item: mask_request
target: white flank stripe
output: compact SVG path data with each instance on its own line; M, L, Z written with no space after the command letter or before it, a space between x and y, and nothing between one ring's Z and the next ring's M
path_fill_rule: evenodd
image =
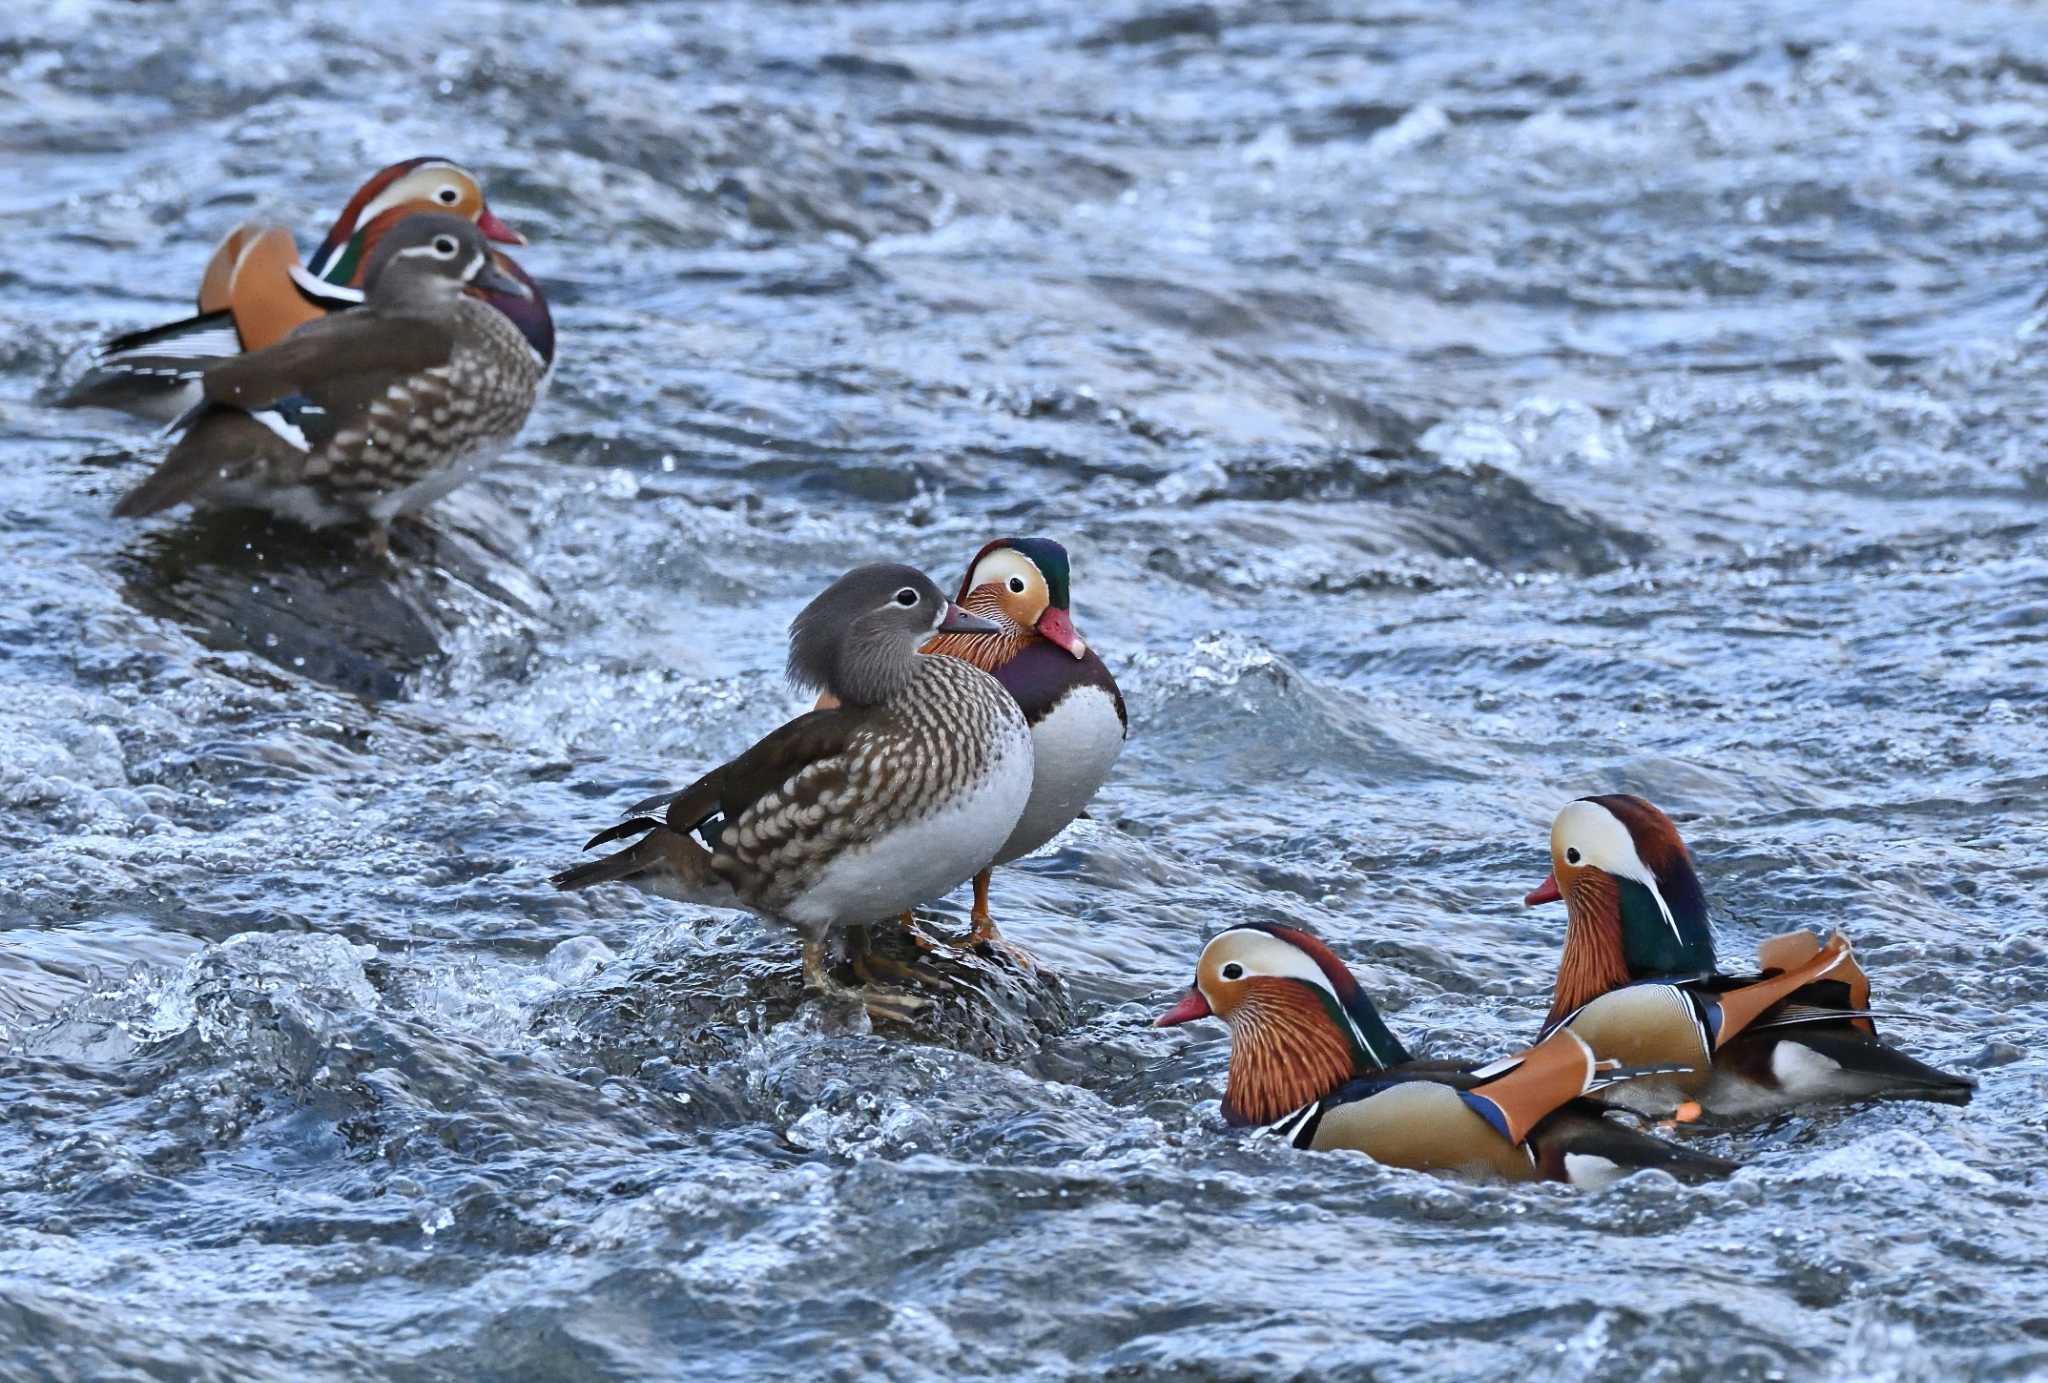
M1806 1095L1828 1090L1833 1084L1832 1077L1842 1069L1839 1062L1792 1039L1778 1041L1772 1052L1771 1072L1787 1094Z
M1291 1146L1302 1128L1321 1106L1321 1100L1313 1101L1299 1109L1271 1123L1258 1127L1252 1136L1255 1141L1270 1137L1276 1137Z
M260 422L279 437L301 451L310 451L311 447L302 430L274 410L250 410L249 416Z
M1503 1075L1519 1067L1525 1059L1525 1053L1518 1053L1511 1056L1499 1059L1492 1063L1477 1068L1470 1072L1472 1078L1484 1080Z
M301 290L317 301L357 304L364 301L364 293L359 289L330 283L320 278L301 265L292 265L289 270L290 277Z
M1598 1189L1610 1184L1626 1173L1612 1160L1598 1155L1581 1153L1567 1153L1563 1160L1567 1180L1571 1185L1585 1189Z

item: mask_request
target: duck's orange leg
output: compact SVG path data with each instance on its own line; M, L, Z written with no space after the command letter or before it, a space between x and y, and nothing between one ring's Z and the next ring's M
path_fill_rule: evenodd
M928 951L942 946L963 951L979 950L1005 957L1018 969L1029 972L1037 968L1035 960L1028 952L1003 937L992 916L989 905L991 867L978 872L973 881L974 899L970 916L972 925L967 935L957 939L935 934L917 921L911 911L901 914L902 924L915 944Z
M992 916L989 904L989 895L992 867L981 870L973 879L974 899L970 916L972 927L962 944L967 949L983 949L1006 957L1017 968L1028 973L1037 969L1035 959L1021 947L1003 938Z

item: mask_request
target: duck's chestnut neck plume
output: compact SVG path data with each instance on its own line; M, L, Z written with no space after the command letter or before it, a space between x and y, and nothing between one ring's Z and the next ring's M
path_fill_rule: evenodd
M962 591L959 600L960 607L999 626L994 633L947 633L936 635L925 644L921 651L960 659L991 673L996 672L1038 637L1035 632L1016 623L1005 609L999 593L991 587Z
M1360 1061L1358 1049L1347 1033L1333 1021L1316 989L1296 979L1270 978L1248 982L1243 999L1228 1017L1232 1045L1223 1110L1226 1121L1239 1126L1268 1124L1329 1095L1372 1067Z
M1249 923L1236 930L1264 933L1294 948L1311 962L1324 981L1276 975L1247 979L1225 1018L1231 1030L1231 1060L1223 1111L1234 1124L1268 1123L1328 1095L1352 1079L1413 1059L1385 1024L1376 1007L1335 953L1311 933L1271 923Z
M1552 829L1552 877L1526 900L1533 905L1562 897L1568 909L1567 935L1548 1023L1552 1025L1601 994L1637 980L1673 977L1697 978L1715 973L1715 950L1703 892L1686 847L1668 816L1640 796L1616 794L1578 799L1561 811Z
M1624 946L1618 881L1603 872L1588 870L1561 889L1568 912L1567 934L1556 980L1553 1003L1545 1020L1545 1032L1592 999L1631 982Z

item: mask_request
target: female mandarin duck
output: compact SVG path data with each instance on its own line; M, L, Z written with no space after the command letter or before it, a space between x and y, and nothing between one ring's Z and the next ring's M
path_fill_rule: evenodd
M989 866L975 875L971 931L963 945L989 945L1002 940L988 908L992 866L1008 863L1038 849L1071 823L1099 790L1122 749L1129 729L1125 705L1112 674L1075 629L1070 612L1070 565L1065 547L1047 538L1011 538L988 543L971 562L957 595L958 605L995 626L993 633L941 632L921 651L961 659L993 675L1013 695L1031 729L1035 769L1032 792L1022 817Z
M400 220L419 213L454 214L473 222L487 240L517 246L527 242L490 210L475 176L447 159L422 156L386 167L357 190L307 264L302 262L289 229L248 221L231 232L216 250L202 277L196 316L114 338L97 352L91 372L60 402L72 406L107 406L169 422L198 402L197 377L205 366L221 358L273 345L305 323L363 301L365 277L378 241ZM552 321L538 285L507 256L494 254L495 267L527 288L524 296L483 285L470 290L514 320L547 370L555 353Z
M855 569L818 596L790 625L789 676L797 685L828 693L835 704L800 716L684 789L639 803L622 824L597 834L584 848L639 836L627 849L553 876L557 888L576 889L616 879L679 901L747 909L791 927L803 937L805 985L832 998L846 993L829 978L827 946L837 930L890 918L955 888L984 866L1011 835L1032 791L1032 747L1027 725L1013 697L993 678L960 660L922 655L918 647L934 633L996 633L996 626L957 607L914 567L883 565ZM924 1005L919 998L870 986L850 994L877 1017L902 1018Z
M426 507L472 474L516 436L536 398L541 372L523 336L507 318L467 293L478 285L515 297L524 286L495 268L478 226L459 216L412 216L382 239L371 257L366 306L305 324L282 343L211 363L200 378L204 401L177 424L182 435L155 472L116 504L116 517L143 516L179 504L259 507L315 528L343 522L369 522L373 547L382 547L384 526L398 515Z
M1909 1097L1961 1105L1971 1098L1973 1082L1932 1068L1878 1042L1868 1008L1870 984L1839 933L1825 944L1804 930L1773 938L1759 950L1763 979L1738 979L1719 973L1703 891L1677 829L1664 813L1640 796L1610 795L1574 800L1556 816L1551 835L1553 874L1524 900L1530 906L1563 899L1568 913L1566 940L1544 1034L1567 1027L1600 1053L1633 1064L1677 1065L1684 1074L1634 1083L1607 1093L1608 1101L1646 1113L1752 1119L1799 1103Z
M1329 947L1303 931L1270 924L1249 924L1222 933L1205 946L1189 996L1155 1021L1162 1027L1214 1016L1230 1028L1230 1063L1222 1112L1233 1126L1268 1126L1299 1149L1355 1149L1385 1164L1412 1169L1599 1186L1637 1169L1655 1167L1688 1179L1724 1175L1735 1167L1609 1121L1580 1097L1644 1073L1600 1058L1570 1032L1560 1032L1516 1056L1478 1068L1415 1061L1386 1027L1373 1004Z

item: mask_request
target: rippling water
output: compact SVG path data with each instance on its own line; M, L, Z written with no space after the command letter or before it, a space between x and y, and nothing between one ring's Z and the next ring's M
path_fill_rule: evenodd
M2048 17L2028 5L1200 4L530 4L76 3L0 14L0 890L0 1372L10 1377L1149 1376L1951 1379L2048 1373L2043 664L2048 664L2048 379L2036 338L2048 226ZM751 921L606 891L559 897L543 881L622 802L733 752L796 708L779 675L787 617L853 560L904 555L948 582L988 536L1058 534L1076 551L1078 623L1116 668L1134 712L1131 747L1089 822L996 882L999 917L1067 983L947 1042L825 1034L792 1008L794 956ZM1851 931L1901 1042L1983 1082L1975 1104L1815 1112L1705 1144L1750 1166L1707 1188L1641 1176L1606 1194L1460 1184L1249 1144L1219 1125L1222 1033L1142 1027L1184 987L1204 936L1247 917L1306 923L1334 941L1413 1045L1440 1054L1503 1050L1535 1026L1561 927L1517 902L1545 871L1548 816L1571 795L1639 790L1673 811L1697 848L1728 955L1795 924ZM556 302L564 353L554 393L505 464L402 546L396 578L293 534L106 517L158 444L121 417L46 406L95 337L181 313L215 236L248 213L282 214L311 236L370 168L425 151L478 166Z

